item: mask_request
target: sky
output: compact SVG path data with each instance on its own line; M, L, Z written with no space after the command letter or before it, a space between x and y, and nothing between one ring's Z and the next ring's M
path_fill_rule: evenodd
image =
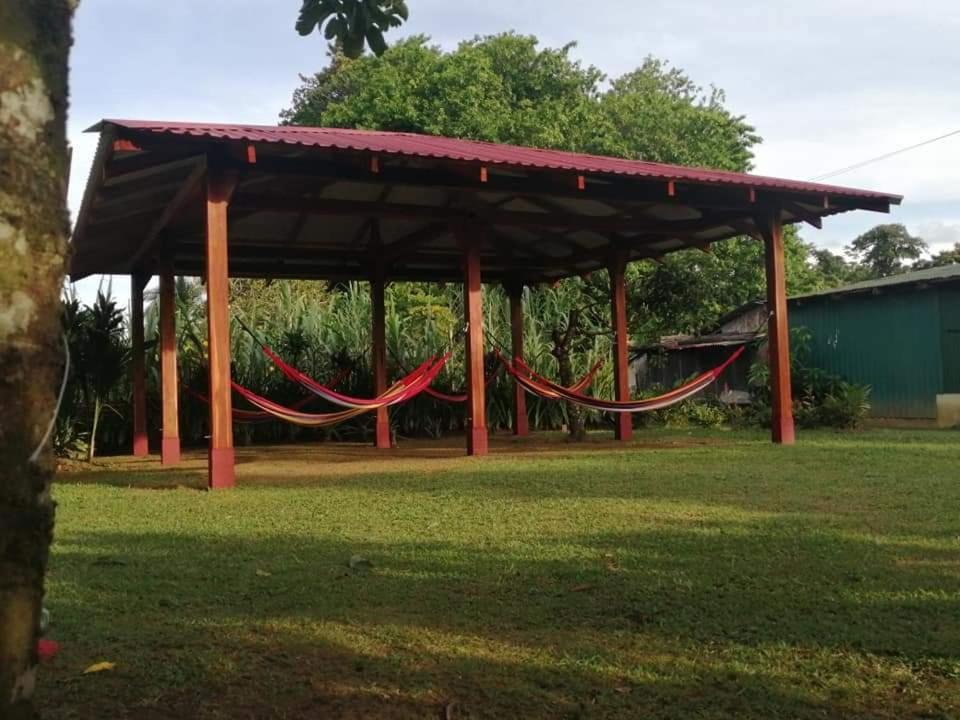
M804 180L959 129L960 101L956 78L960 75L960 4L954 0L807 0L803 4L785 0L595 0L589 4L578 0L408 0L411 16L405 27L388 35L388 41L412 34L424 34L447 49L470 37L510 30L536 35L546 47L578 43L572 55L614 77L634 69L649 54L665 59L702 85L724 88L730 110L747 117L765 141L755 151L755 172ZM167 120L275 124L303 75L317 71L326 63L326 44L319 35L301 38L293 28L300 2L268 0L82 0L76 15L71 63L71 103L68 132L74 150L69 199L74 214L78 208L96 145L96 134L82 132L103 117ZM960 241L960 134L940 142L833 178L829 182L905 195L904 204L886 216L861 211L825 219L823 230L803 227L804 239L836 251L879 222L901 222L937 250ZM101 279L89 278L76 285L82 298L92 300ZM129 295L127 278L116 277L112 288L122 299Z

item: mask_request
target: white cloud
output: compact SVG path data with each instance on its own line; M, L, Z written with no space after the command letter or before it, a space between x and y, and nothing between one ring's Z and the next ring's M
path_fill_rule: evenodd
M922 222L916 225L916 234L928 242L933 252L951 248L956 244L960 243L960 219L951 221L937 220Z

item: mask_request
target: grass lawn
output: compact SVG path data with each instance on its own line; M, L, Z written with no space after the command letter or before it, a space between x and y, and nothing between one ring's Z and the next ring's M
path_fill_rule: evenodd
M206 477L201 454L172 470L126 458L105 459L98 468L61 473L55 492L60 508L46 600L64 651L42 674L39 692L45 718L526 718L960 718L960 432L882 430L851 434L803 433L796 448L773 448L760 433L641 431L631 448L596 439L576 448L561 442L496 440L492 458L460 458L460 444L407 444L391 454L343 444L239 450L237 491L198 492ZM83 676L82 669L99 660L117 663L113 671ZM373 567L349 567L352 555L362 555Z

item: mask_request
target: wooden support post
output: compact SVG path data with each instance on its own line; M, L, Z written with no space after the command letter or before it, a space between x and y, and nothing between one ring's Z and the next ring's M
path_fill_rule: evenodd
M376 261L370 285L372 309L372 365L375 395L382 395L387 389L387 372L385 292L386 286L385 271L382 263ZM388 408L383 407L376 410L375 448L388 449L392 447Z
M524 350L523 331L523 283L511 283L506 286L509 299L512 348L513 362L523 359ZM519 383L513 381L513 398L512 417L513 435L521 437L529 436L529 426L526 405L526 392Z
M162 432L161 437L161 464L166 465L174 465L180 461L180 445L178 411L178 383L177 350L175 311L175 280L172 262L168 259L162 263L159 278L159 320L161 367Z
M763 213L758 219L757 224L764 238L767 293L768 325L768 350L771 388L772 441L778 444L795 444L795 431L792 410L792 400L787 302L785 282L784 246L780 213L777 207Z
M464 289L465 319L467 326L465 342L467 405L466 419L467 451L468 455L486 455L488 451L488 441L485 411L484 346L480 252L476 236L464 228L457 228L464 254Z
M206 259L210 433L208 486L212 489L234 487L235 477L232 420L230 337L228 266L228 230L227 213L229 202L236 184L237 177L212 166L208 173L206 185Z
M611 303L611 317L614 334L613 359L615 400L620 401L627 401L630 397L629 382L628 331L626 305L625 278L626 258L622 253L617 253L610 259L609 268ZM615 413L615 438L620 441L629 441L632 437L632 416L628 413Z
M148 276L135 272L131 277L131 339L133 434L133 456L144 457L149 453L146 423L146 384L145 369L143 292L148 280Z

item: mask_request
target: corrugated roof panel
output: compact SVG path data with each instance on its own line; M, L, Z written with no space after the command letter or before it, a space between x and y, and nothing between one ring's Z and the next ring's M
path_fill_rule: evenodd
M887 201L896 204L902 200L901 195L742 173L681 166L477 141L403 133L347 129L292 126L266 126L108 119L90 129L100 130L109 125L145 132L257 143L282 144L474 162L493 165L562 170L586 173L609 174L697 183L744 186L761 189L824 194Z

